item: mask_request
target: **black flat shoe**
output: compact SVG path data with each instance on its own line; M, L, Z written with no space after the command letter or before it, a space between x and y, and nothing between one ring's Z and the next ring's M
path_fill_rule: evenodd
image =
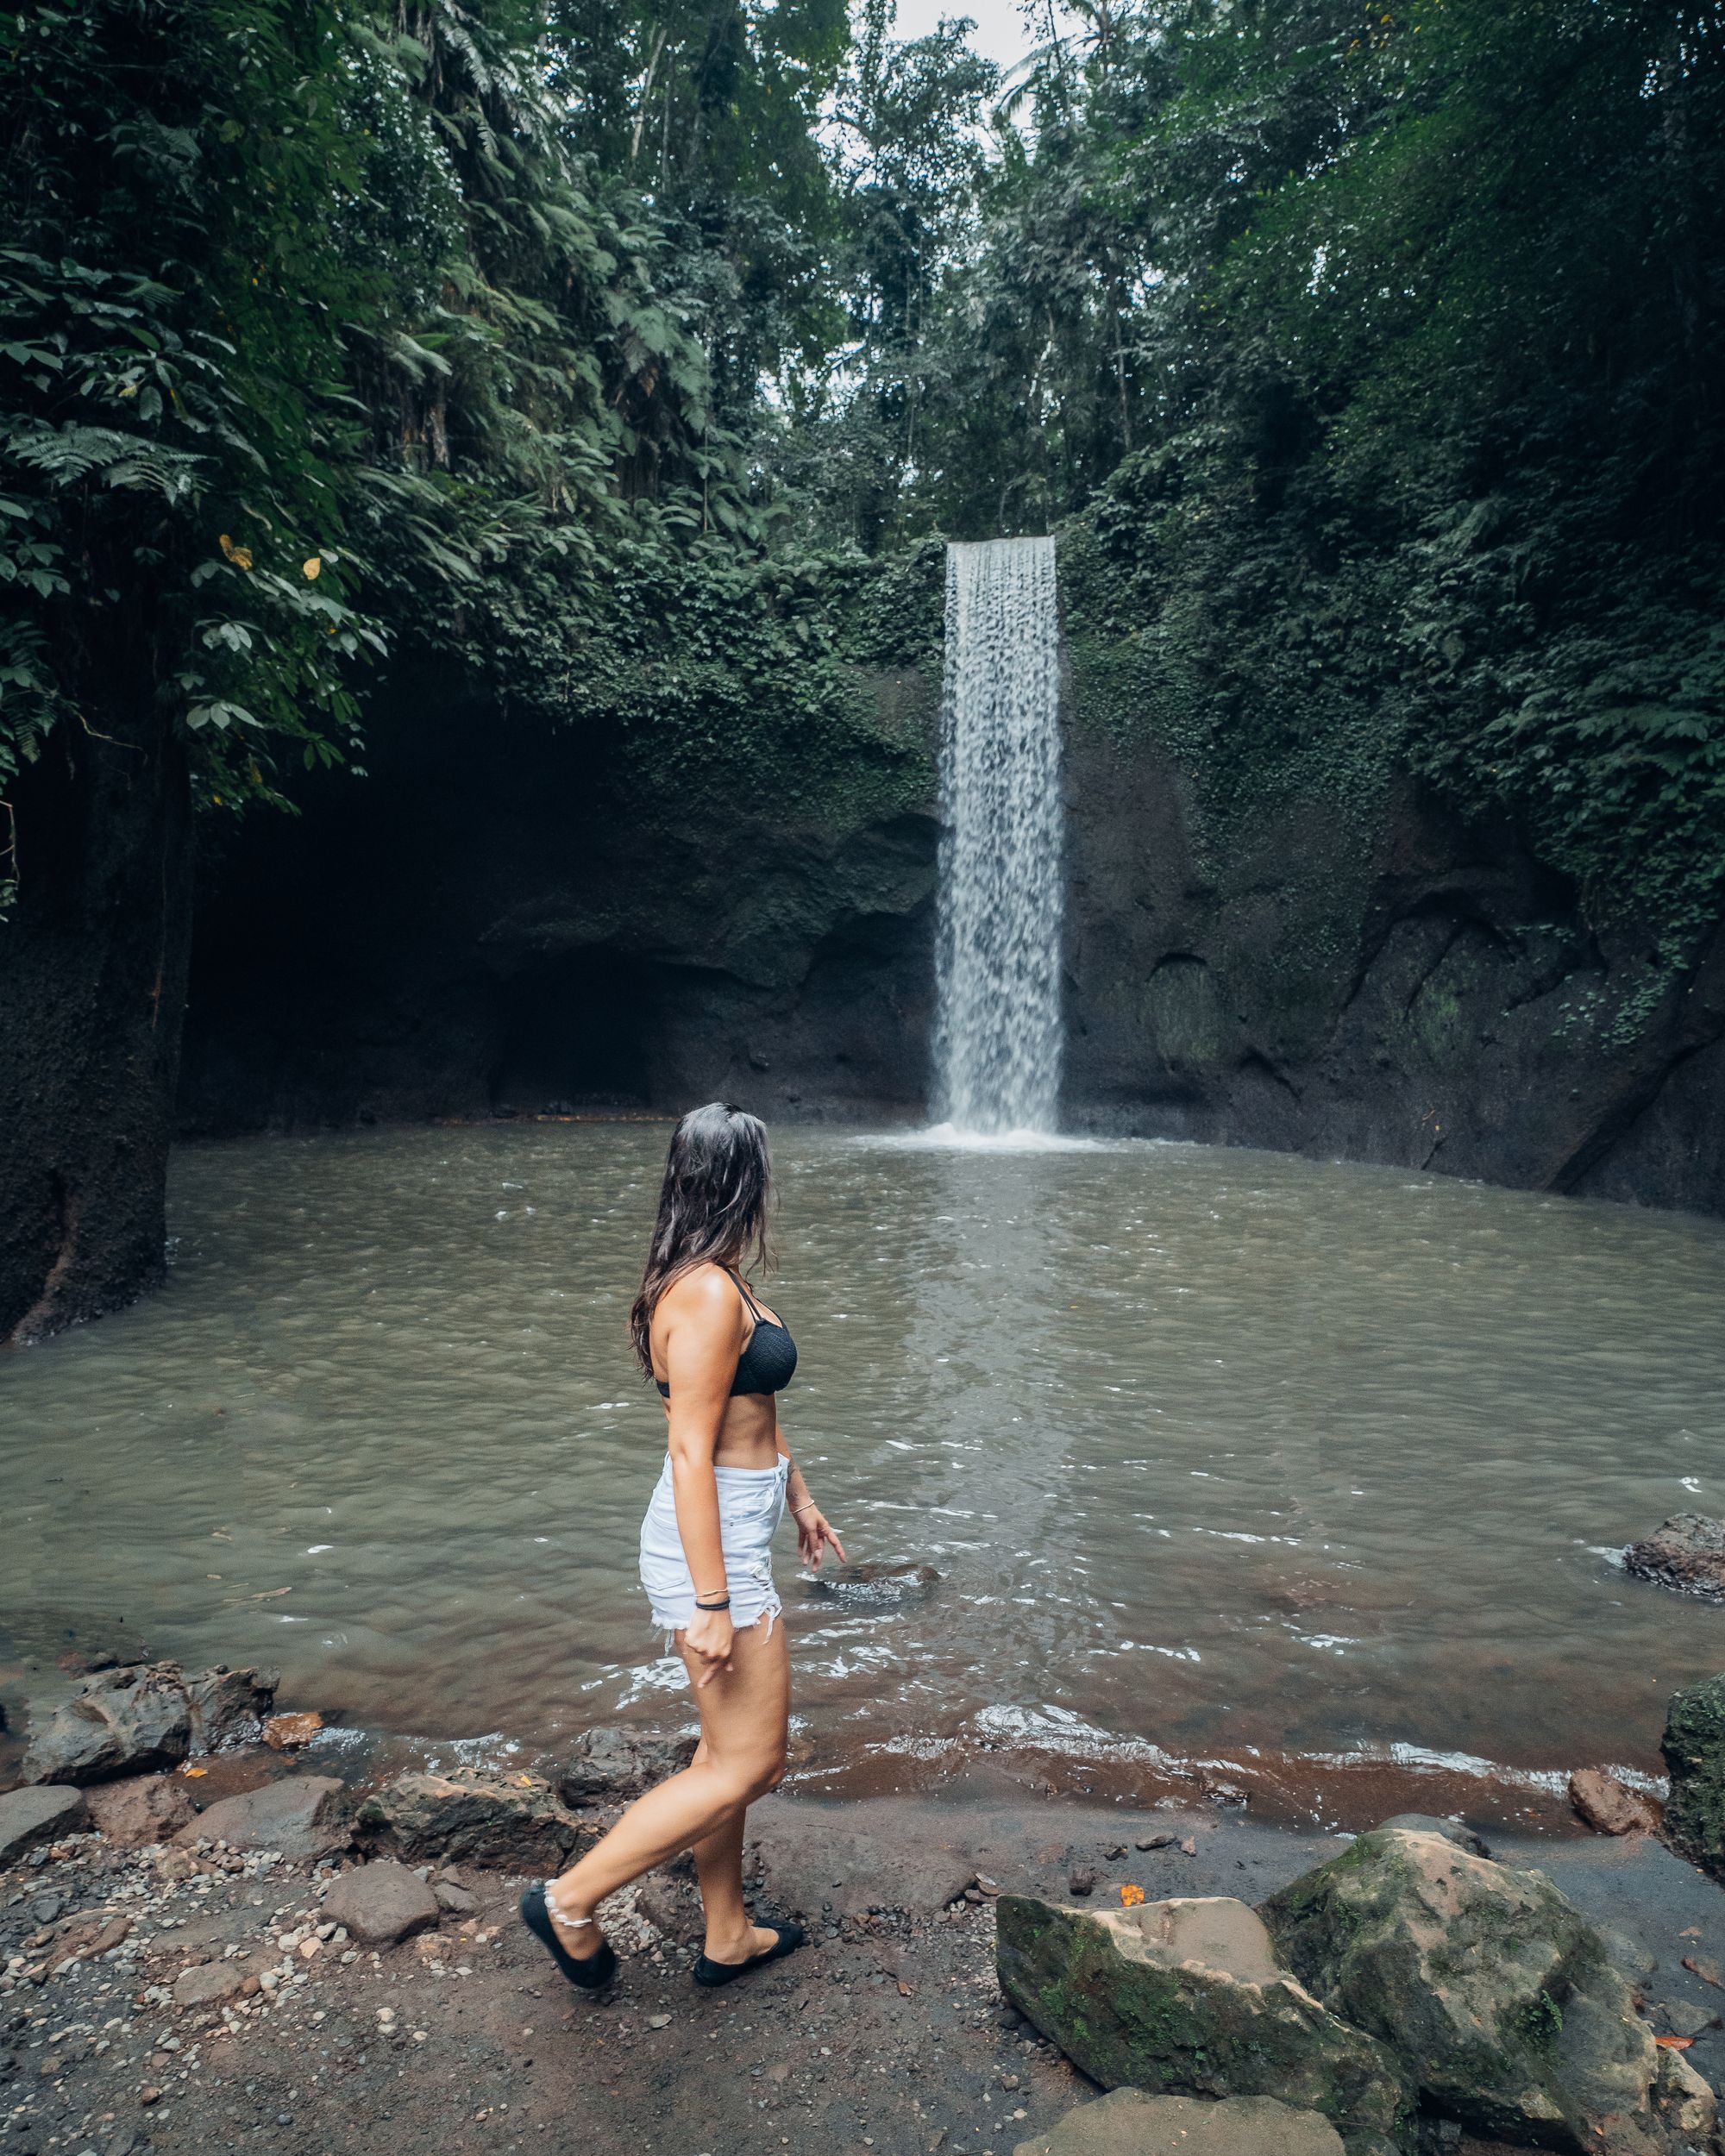
M596 1992L608 1986L617 1972L617 1956L608 1942L603 1942L593 1954L582 1959L571 1956L557 1937L552 1915L548 1907L544 1884L536 1883L524 1892L518 1908L522 1921L545 1946L566 1978L577 1988Z
M699 1958L693 1971L694 1983L707 1989L724 1986L749 1971L786 1957L804 1944L806 1934L801 1927L793 1922L772 1927L777 1935L774 1946L736 1964L716 1961L703 1952Z

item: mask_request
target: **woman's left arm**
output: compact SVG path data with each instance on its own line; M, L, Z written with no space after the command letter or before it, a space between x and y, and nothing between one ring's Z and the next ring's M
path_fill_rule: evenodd
M775 1439L778 1451L789 1463L787 1482L787 1505L796 1520L800 1557L811 1570L818 1569L825 1546L831 1545L841 1564L848 1561L841 1542L812 1500L804 1476L789 1453L783 1434L775 1420Z

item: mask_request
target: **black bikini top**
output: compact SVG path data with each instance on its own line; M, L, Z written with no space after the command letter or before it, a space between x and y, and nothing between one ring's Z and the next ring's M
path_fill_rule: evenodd
M775 1394L787 1387L796 1369L798 1357L795 1344L786 1326L764 1314L739 1276L725 1269L732 1279L755 1321L750 1338L739 1356L730 1392L732 1396ZM662 1397L668 1399L671 1390L668 1381L655 1380Z

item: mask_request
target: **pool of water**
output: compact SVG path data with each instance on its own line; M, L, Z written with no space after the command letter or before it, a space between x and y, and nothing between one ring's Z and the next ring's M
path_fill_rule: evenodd
M1615 1553L1674 1509L1725 1507L1725 1225L1262 1154L1151 1144L982 1150L792 1129L777 1133L781 1266L768 1291L795 1331L803 1359L783 1408L787 1437L856 1561L931 1564L940 1576L917 1601L852 1605L812 1594L786 1533L778 1556L806 1730L819 1750L971 1741L1152 1745L1186 1758L1458 1753L1523 1769L1612 1761L1652 1771L1669 1692L1725 1664L1725 1614L1626 1578ZM284 1695L375 1728L445 1739L501 1733L539 1745L598 1717L663 1717L681 1673L663 1661L634 1576L634 1537L663 1451L663 1421L623 1336L662 1158L662 1125L580 1123L394 1131L186 1148L172 1173L176 1264L160 1295L0 1365L0 1683L42 1694L65 1643L130 1639L190 1661L270 1659L285 1670Z

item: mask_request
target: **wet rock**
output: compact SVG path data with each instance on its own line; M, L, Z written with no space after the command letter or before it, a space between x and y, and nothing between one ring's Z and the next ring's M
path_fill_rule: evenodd
M347 1929L355 1941L364 1946L392 1945L437 1925L442 1909L436 1892L413 1871L391 1859L371 1862L341 1875L330 1887L323 1904L323 1918Z
M1381 1823L1379 1831L1398 1831L1440 1834L1479 1858L1490 1858L1491 1852L1486 1839L1475 1830L1458 1821L1444 1818L1412 1813L1393 1815Z
M1388 2046L1339 2018L1279 1965L1265 1925L1245 1904L1225 1898L1173 1900L1106 1914L1054 1906L1027 1896L1002 1896L998 1903L997 1966L1007 1997L1084 2071L1104 2086L1218 2098L1271 2095L1295 2109L1319 2111L1333 2123L1350 2156L1396 2156L1411 2091L1406 2074Z
M703 1936L705 1927L704 1915L698 1891L692 1882L667 1868L648 1874L637 1888L637 1906L662 1934L678 1944L693 1944Z
M223 1841L233 1850L270 1849L294 1860L312 1858L347 1846L351 1835L341 1815L342 1783L334 1777L292 1775L245 1793L218 1800L174 1836L175 1844L188 1850L197 1840Z
M244 1981L245 1971L235 1961L224 1960L197 1965L183 1971L173 1983L172 1994L175 2005L185 2009L216 2004L238 1996Z
M404 1773L365 1800L356 1822L361 1839L411 1864L430 1861L468 1862L509 1871L551 1873L561 1869L586 1828L561 1803L543 1778L523 1773L492 1777L476 1771L458 1770L448 1777L427 1773Z
M1093 1867L1087 1865L1076 1865L1070 1871L1068 1883L1069 1891L1076 1896L1085 1896L1093 1893L1097 1883L1098 1874Z
M1624 1565L1630 1573L1676 1591L1714 1600L1725 1600L1725 1522L1690 1512L1671 1516L1649 1537L1628 1545L1624 1553Z
M85 1799L78 1789L47 1786L32 1786L0 1794L0 1870L6 1869L33 1849L67 1833L81 1830L85 1824Z
M1538 2147L1633 2151L1647 2147L1658 2056L1650 2031L1635 2014L1630 1984L1611 1964L1599 1934L1538 1871L1515 1871L1472 1856L1440 1835L1378 1828L1267 1901L1261 1910L1285 1962L1327 2006L1388 2045L1428 2105L1480 2133Z
M324 1726L323 1716L316 1709L270 1715L261 1725L261 1736L265 1744L276 1750L295 1749L309 1742Z
M1720 2015L1684 1999L1676 1999L1653 2007L1650 2010L1665 2031L1681 2038L1694 2039L1707 2029L1718 2024Z
M258 1742L265 1719L271 1714L280 1677L277 1670L252 1667L236 1670L217 1665L183 1680L192 1713L195 1747L215 1752Z
M1655 1801L1632 1789L1615 1776L1603 1770L1579 1770L1570 1774L1568 1792L1573 1809L1596 1832L1614 1836L1658 1832L1660 1811Z
M666 1736L603 1726L586 1731L574 1740L568 1760L559 1777L558 1793L565 1805L580 1807L621 1801L639 1794L690 1764L699 1739L692 1733Z
M192 1712L176 1665L165 1664L102 1671L83 1679L72 1698L59 1706L27 1750L22 1770L26 1780L39 1783L87 1785L128 1774L172 1767L186 1758L192 1741Z
M811 1595L846 1604L875 1608L900 1606L923 1601L941 1576L935 1568L925 1564L850 1564L830 1575L818 1573L806 1583Z
M1670 1777L1663 1822L1665 1839L1674 1848L1721 1881L1725 1881L1725 1674L1679 1691L1671 1701L1660 1746Z
M1677 2051L1660 2049L1653 2101L1655 2114L1668 2137L1682 2150L1698 2144L1715 2148L1718 2123L1717 2100L1711 2086Z
M133 1778L94 1788L86 1800L91 1823L110 1841L121 1847L139 1847L167 1841L195 1815L191 1793L185 1782L172 1773Z
M1140 1852L1152 1852L1172 1847L1179 1838L1172 1831L1160 1830L1143 1836L1136 1839L1134 1846Z
M1177 2096L1151 2096L1133 2088L1122 2088L1069 2112L1051 2131L1019 2144L1013 2156L1343 2156L1343 2144L1331 2122L1316 2111L1295 2109L1271 2097L1233 2097L1212 2102Z
M1659 1966L1656 1958L1637 1940L1621 1930L1602 1926L1599 1934L1609 1958L1615 1967L1632 1978L1639 1978L1653 1974Z

